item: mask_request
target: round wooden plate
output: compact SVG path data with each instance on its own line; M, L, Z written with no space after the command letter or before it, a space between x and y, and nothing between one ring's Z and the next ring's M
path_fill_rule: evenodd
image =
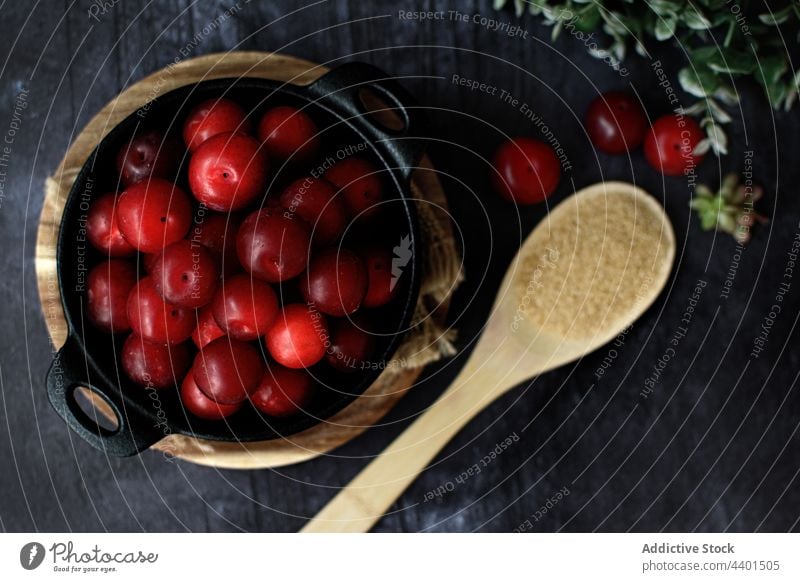
M39 293L50 337L56 349L63 345L67 335L67 327L62 308L56 268L56 245L64 204L79 170L98 142L121 120L150 100L175 88L207 79L247 76L267 78L301 85L310 83L328 70L324 66L286 55L261 52L231 52L208 55L172 64L129 87L104 107L75 139L52 177L48 179L38 233L35 262ZM332 418L308 430L284 439L246 443L208 441L177 434L169 435L152 448L195 463L223 468L269 468L301 462L332 450L358 435L382 418L414 383L422 371L422 367L386 370L360 398ZM436 222L440 245L456 253L452 230L446 210L447 202L436 173L426 157L413 178L414 193L435 211L430 214ZM431 315L443 327L449 301L446 297ZM101 410L99 398L93 401Z

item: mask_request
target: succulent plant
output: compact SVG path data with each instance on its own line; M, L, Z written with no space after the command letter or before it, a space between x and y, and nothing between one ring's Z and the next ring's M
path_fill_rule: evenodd
M740 185L737 174L729 174L724 178L718 191L715 193L705 185L698 185L690 205L697 212L703 230L719 230L731 234L740 244L744 245L750 240L751 230L756 222L767 223L767 218L757 213L754 207L755 202L763 197L763 190L760 186L750 185Z

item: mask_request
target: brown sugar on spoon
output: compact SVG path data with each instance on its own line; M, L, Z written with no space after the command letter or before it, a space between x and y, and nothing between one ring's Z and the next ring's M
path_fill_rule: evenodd
M574 196L562 203L545 218L546 223L533 234L531 253L522 258L519 267L526 276L518 277L516 286L510 291L519 295L519 305L513 326L526 326L545 334L571 340L589 338L614 325L629 313L631 304L640 302L671 251L671 239L663 229L664 222L655 203L627 191L612 191L614 183L608 183L609 190L600 190L589 196Z

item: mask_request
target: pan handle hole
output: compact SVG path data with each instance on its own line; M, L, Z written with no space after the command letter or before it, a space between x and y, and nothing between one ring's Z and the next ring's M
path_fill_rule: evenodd
M400 105L392 99L388 98L387 94L372 87L361 87L358 91L358 97L361 108L365 115L373 124L386 131L393 134L402 134L407 128L407 117L406 113Z
M88 387L78 386L72 392L73 413L79 416L86 428L94 431L101 435L107 436L116 433L120 427L120 423L116 413L106 399L98 392Z

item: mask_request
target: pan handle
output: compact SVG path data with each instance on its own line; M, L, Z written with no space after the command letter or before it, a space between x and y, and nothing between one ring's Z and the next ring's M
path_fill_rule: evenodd
M336 67L306 87L307 91L318 99L319 104L333 109L349 118L354 118L359 129L363 129L373 142L383 143L397 164L399 171L405 180L409 180L425 150L425 129L428 125L427 116L416 100L403 86L387 73L370 64L361 62L349 62ZM402 129L394 130L377 123L372 119L362 102L360 93L363 88L374 91L401 120L403 124Z
M148 448L162 438L164 434L153 421L134 405L126 405L122 399L112 396L115 389L105 390L89 379L93 366L87 359L79 341L71 333L56 356L48 372L46 381L48 398L52 406L72 430L92 446L113 456L124 457L135 455ZM78 387L86 387L105 401L114 413L118 426L114 431L102 427L81 408L75 398ZM94 376L99 379L100 375L95 372Z

